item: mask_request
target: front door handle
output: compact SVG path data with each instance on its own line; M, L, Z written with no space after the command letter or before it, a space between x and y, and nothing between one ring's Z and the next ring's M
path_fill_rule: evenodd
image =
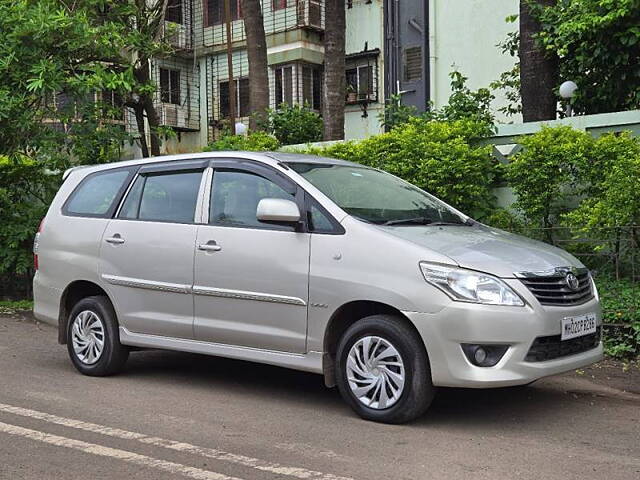
M206 244L202 244L198 245L198 249L202 251L219 251L223 248L221 246L217 244L214 240L209 240Z
M116 233L111 237L105 239L106 242L112 244L121 244L125 243L125 240L119 236L121 235Z

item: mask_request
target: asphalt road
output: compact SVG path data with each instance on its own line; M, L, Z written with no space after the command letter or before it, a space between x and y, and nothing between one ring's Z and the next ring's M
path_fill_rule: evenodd
M361 421L342 402L336 390L325 389L319 376L242 362L173 352L133 352L124 374L108 378L90 378L77 374L68 360L65 348L56 344L55 329L24 318L0 317L0 479L120 479L124 478L149 479L192 478L210 480L287 479L494 479L640 479L640 395L594 382L589 374L573 374L542 380L527 388L478 391L442 389L427 416L412 425L390 426Z

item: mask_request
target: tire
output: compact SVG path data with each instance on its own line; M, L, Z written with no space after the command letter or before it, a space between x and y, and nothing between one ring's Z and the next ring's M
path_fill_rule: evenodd
M380 314L366 317L356 322L346 330L338 344L336 364L336 380L341 395L356 413L366 420L394 424L409 422L421 416L429 407L436 391L432 383L428 357L424 345L417 335L396 316ZM371 369L363 362L365 346L370 348ZM352 388L359 388L369 390L359 398ZM404 373L404 383L401 388L398 380ZM398 365L396 352L399 356L402 366ZM384 364L378 365L379 360Z
M119 340L118 322L111 302L105 296L91 296L80 300L72 309L67 322L67 348L72 363L80 373L90 376L108 376L121 371L129 355L129 349L122 345ZM102 348L100 348L99 340L102 336Z

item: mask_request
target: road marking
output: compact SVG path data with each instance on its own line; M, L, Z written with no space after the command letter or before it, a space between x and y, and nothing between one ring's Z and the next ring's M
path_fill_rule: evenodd
M271 473L303 479L320 480L353 480L347 477L342 477L297 467L286 466L242 455L222 451L217 449L202 447L182 442L149 436L144 434L58 416L38 411L0 403L0 412L3 412L36 419L59 425L126 440L134 440L146 444L198 455L244 466Z
M53 445L77 450L95 455L122 460L139 466L152 468L165 471L174 474L178 474L200 480L240 480L240 479L222 474L159 459L131 452L55 435L0 422L0 432L19 436Z

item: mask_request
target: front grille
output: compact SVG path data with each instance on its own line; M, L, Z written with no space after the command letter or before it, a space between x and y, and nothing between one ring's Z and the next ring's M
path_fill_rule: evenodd
M561 339L561 335L557 335L538 337L535 339L525 358L525 361L532 362L536 362L550 360L580 353L590 350L597 347L600 341L601 335L601 327L598 326L595 333L563 341Z
M566 279L567 272L560 270L554 272L547 275L539 275L533 274L524 276L520 279L539 301L542 305L568 306L581 304L591 299L593 295L589 273L587 269L580 269L575 274L579 282L577 289L573 291L568 285Z

